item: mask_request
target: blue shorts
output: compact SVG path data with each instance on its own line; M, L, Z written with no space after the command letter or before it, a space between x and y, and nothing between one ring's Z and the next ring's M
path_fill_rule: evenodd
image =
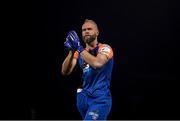
M112 99L110 93L111 92L107 93L106 93L102 91L96 91L96 93L92 94L92 95L83 90L77 92L77 106L78 110L80 113L84 121L85 120L106 120L108 115L110 112L112 104Z

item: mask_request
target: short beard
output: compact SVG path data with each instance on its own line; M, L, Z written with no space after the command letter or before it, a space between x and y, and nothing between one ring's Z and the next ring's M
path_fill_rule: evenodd
M83 39L85 43L89 44L95 40L96 38L96 34L92 34L94 35L88 35L91 37L86 38L84 35L83 38L81 39Z

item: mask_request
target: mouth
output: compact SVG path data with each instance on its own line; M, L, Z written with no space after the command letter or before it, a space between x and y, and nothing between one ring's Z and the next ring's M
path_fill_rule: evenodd
M86 35L83 37L88 38L90 37L90 35Z
M89 35L85 35L85 37L87 36L91 36Z

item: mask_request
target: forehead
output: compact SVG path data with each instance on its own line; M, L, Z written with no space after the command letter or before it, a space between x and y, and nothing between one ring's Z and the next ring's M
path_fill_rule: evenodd
M86 22L82 25L82 29L85 28L96 28L95 24L91 22Z

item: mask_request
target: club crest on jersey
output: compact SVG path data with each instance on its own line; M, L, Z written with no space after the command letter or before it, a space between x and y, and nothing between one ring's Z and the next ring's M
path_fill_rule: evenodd
M89 68L90 67L89 64L85 63L83 65L83 72L86 72Z

